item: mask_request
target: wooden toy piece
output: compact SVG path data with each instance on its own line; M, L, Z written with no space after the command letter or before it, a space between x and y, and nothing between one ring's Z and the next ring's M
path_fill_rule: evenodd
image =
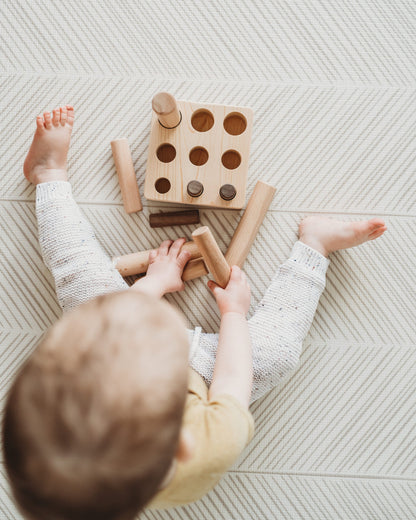
M204 189L202 183L198 182L200 181L193 181L189 182L187 186L187 192L189 196L194 197L198 197L203 194Z
M208 270L203 259L201 258L196 258L188 261L188 262L183 272L182 279L184 281L188 281L208 274Z
M224 200L232 200L236 195L236 190L234 186L230 184L226 184L222 186L221 187L219 191L220 195L220 197Z
M150 226L153 228L159 227L181 225L198 224L200 221L199 214L199 210L189 210L183 211L158 213L150 214L149 219Z
M144 273L146 272L149 264L149 255L152 250L145 251L134 253L113 258L113 265L123 277ZM193 241L188 241L181 247L191 253L191 260L200 258L201 254L198 247Z
M153 97L152 102L152 106L153 110L157 115L159 123L165 128L172 129L176 127L180 124L181 120L181 114L179 111L175 98L170 94L166 92L160 92Z
M192 236L201 253L204 260L216 283L224 288L227 284L230 278L231 270L218 245L210 230L207 226L202 226L193 232Z
M276 191L276 188L261 181L258 181L249 200L246 208L233 236L225 256L225 258L230 266L235 265L242 267L262 223Z
M177 122L177 116L170 121L160 119L161 105L168 105L166 99L167 93L155 95L153 106L158 105L152 115L145 182L145 198L154 201L187 204L195 206L229 209L241 209L245 206L246 187L253 116L252 110L246 107L219 105L176 100L177 109L182 118L180 124L172 128ZM236 195L221 197L220 188L225 185L233 185ZM172 108L163 109L166 113Z
M127 139L118 139L111 142L111 146L117 173L125 211L129 213L137 212L143 209L131 155L129 145Z

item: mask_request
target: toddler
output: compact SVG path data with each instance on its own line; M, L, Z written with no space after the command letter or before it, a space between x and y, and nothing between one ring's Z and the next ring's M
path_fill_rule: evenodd
M37 118L37 129L23 169L28 180L36 185L36 210L42 254L55 279L57 295L65 314L47 333L18 374L9 393L5 411L3 438L6 468L17 503L27 518L42 520L131 520L144 507L165 508L193 502L209 491L234 462L253 436L253 420L248 405L279 384L296 366L324 286L329 253L380 237L387 228L381 219L348 223L320 217L307 217L299 226L299 237L288 260L280 266L251 320L246 320L250 302L250 290L245 274L234 265L226 289L208 281L221 313L220 334L202 334L199 328L187 331L183 317L160 297L184 288L181 276L190 254L180 251L185 239L164 242L151 253L148 273L129 288L98 244L92 230L73 199L67 178L66 163L75 110L67 105Z

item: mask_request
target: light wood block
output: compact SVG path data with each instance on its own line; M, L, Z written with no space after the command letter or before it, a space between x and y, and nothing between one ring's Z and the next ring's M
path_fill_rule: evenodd
M147 199L162 202L181 203L193 205L226 209L240 209L245 205L246 185L253 118L253 111L247 107L230 106L198 103L178 100L177 105L183 119L176 128L170 129L165 128L159 123L158 116L154 111L152 117L144 193ZM223 200L219 193L220 187L227 184L234 185L237 195L231 200ZM203 193L199 196L193 197L187 193L187 185L194 180L203 183Z
M149 257L151 250L138 252L113 258L113 265L123 277L145 273L147 270L149 263ZM191 260L201 258L201 253L198 247L192 240L184 244L181 249L188 251L191 255L190 261L188 262L188 266ZM199 270L194 268L196 273Z
M231 274L231 270L218 245L210 230L207 226L202 226L193 232L192 235L194 241L198 247L206 264L216 283L224 288L228 283Z
M127 213L131 213L140 211L143 209L130 150L127 139L118 139L111 142L111 146L122 196L124 208Z
M236 265L242 267L262 223L276 191L276 188L261 181L258 181L249 200L246 208L233 236L225 256L225 258L230 266Z

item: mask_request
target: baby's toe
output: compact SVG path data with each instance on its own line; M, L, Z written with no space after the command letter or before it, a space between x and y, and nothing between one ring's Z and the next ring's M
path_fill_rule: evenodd
M60 108L60 121L62 126L65 126L66 122L67 124L68 114L66 106Z
M378 228L371 233L370 232L369 239L372 240L373 240L381 236L387 230L387 226L384 225L384 226Z
M367 222L368 226L368 230L370 234L371 233L380 228L384 226L385 226L385 222L382 219L378 218L373 218Z
M74 118L74 108L70 105L66 105L67 113L67 121L70 126L73 126Z
M368 237L375 231L379 229L384 225L384 221L375 217L374 219L348 223L352 228L357 239L365 240Z
M44 120L44 125L46 129L51 129L52 127L52 120L50 112L44 112L43 116Z
M45 129L43 116L39 115L38 117L37 115L36 122L37 130L40 131L44 131Z
M53 112L52 122L54 126L58 126L60 122L60 109L58 108L56 109L54 109Z

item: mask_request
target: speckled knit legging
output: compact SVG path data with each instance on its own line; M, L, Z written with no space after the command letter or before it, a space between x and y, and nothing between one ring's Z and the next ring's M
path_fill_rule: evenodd
M252 401L257 399L279 384L297 365L302 347L302 343L311 325L320 296L325 286L325 275L329 261L317 252L300 242L296 242L288 260L279 267L267 291L249 322L249 326L253 349L253 361L254 379ZM66 311L99 295L129 288L96 240L93 229L82 214L73 198L70 184L65 182L53 182L37 185L36 212L38 220L39 238L44 260L54 276L58 300L63 310ZM197 331L188 331L191 348L190 364L209 384L212 377L219 334L201 334Z

